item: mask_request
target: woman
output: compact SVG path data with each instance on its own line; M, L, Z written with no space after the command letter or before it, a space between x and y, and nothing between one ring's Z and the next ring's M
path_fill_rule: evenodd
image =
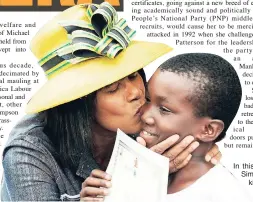
M27 116L13 129L3 153L3 159L4 175L2 191L2 200L6 201L10 200L35 201L79 200L82 183L91 173L95 169L105 169L109 161L115 139L116 129L120 128L128 134L135 134L139 132L142 124L140 120L140 108L145 102L145 75L141 68L172 49L163 44L143 42L129 42L134 32L126 25L124 20L117 20L115 10L106 3L99 5L88 5L75 6L61 13L43 27L34 38L31 45L31 49L39 61L48 78L48 82L32 97L27 106L27 112L32 114ZM194 140L190 138L182 142L163 154L167 156L180 154L174 162L176 166L172 170L178 169L187 163L187 157L194 148L187 146ZM163 152L178 140L171 138L156 146L152 149ZM103 55L104 57L89 59Z

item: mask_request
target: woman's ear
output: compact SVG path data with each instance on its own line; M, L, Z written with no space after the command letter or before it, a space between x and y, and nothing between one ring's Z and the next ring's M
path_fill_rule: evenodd
M213 141L220 135L224 128L224 122L220 120L216 119L210 119L205 125L203 128L203 129L197 136L197 137L200 141L207 142L211 142Z

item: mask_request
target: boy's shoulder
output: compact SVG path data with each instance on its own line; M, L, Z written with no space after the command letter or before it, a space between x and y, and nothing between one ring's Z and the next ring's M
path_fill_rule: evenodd
M248 193L243 189L242 185L236 177L226 168L222 164L218 164L210 169L207 173L197 180L190 186L183 190L176 193L167 195L167 201L174 202L182 202L186 200L186 198L188 202L194 201L195 202L217 202L232 201L230 202L239 201L250 202Z
M235 190L239 187L241 187L241 183L240 182L225 166L220 163L211 168L205 175L204 175L195 182L198 186L199 187L207 188L205 189L209 192L210 191L217 193L221 192L225 194L227 189L230 193L233 190Z
M212 192L211 187L212 189L212 186L215 191L215 194L211 197L215 200L212 201L241 201L248 202L253 201L250 198L249 194L246 190L242 183L224 166L222 164L218 164L212 169L210 171L209 176L207 172L207 178L206 183L210 184L209 191ZM202 185L205 186L205 184Z
M218 164L212 168L203 176L206 176L202 178L205 180L214 181L216 182L218 178L221 183L224 183L222 182L227 183L225 180L234 181L234 180L237 181L237 179L235 177L226 167L219 163L220 164Z

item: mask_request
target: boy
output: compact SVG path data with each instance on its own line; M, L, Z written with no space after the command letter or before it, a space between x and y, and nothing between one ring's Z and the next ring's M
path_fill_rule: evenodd
M217 202L234 201L241 201L245 202L249 201L235 178L224 167L219 164L213 167L210 163L205 162L204 157L206 153L214 143L223 139L229 126L234 118L240 105L241 97L241 87L239 79L232 65L219 56L211 54L196 53L179 55L168 60L160 66L150 80L148 86L149 94L142 118L144 123L143 130L139 135L146 140L147 147L151 147L165 139L169 136L177 133L181 139L188 135L192 135L200 144L198 148L192 153L192 157L188 165L176 172L170 181L167 197L165 201L173 202L190 201L198 202L213 201Z

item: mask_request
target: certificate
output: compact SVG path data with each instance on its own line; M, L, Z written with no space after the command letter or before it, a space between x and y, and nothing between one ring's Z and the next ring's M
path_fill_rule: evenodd
M112 175L112 185L109 196L105 197L105 202L139 202L143 201L148 202L157 202L161 201L167 194L167 190L169 170L169 159L162 156L146 148L135 141L118 129L117 136L112 155L106 172Z

